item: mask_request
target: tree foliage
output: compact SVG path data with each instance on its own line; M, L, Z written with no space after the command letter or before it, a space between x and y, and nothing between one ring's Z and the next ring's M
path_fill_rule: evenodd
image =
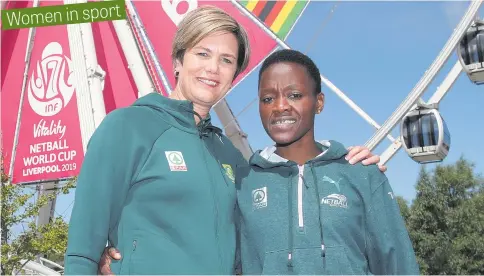
M67 245L67 240L68 224L60 217L55 217L47 224L40 226L36 225L36 219L39 214L40 209L58 194L68 194L70 189L74 187L75 180L70 181L65 185L50 194L43 194L35 199L36 191L17 185L12 185L8 184L8 177L3 170L3 161L1 165L1 231L1 273L5 275L11 275L13 271L20 269L22 265L21 260L32 260L39 256L44 256L49 259L55 261L62 261ZM17 235L14 235L13 230L15 226L23 225L27 225L26 229Z
M455 164L443 166L439 164L431 173L422 166L416 186L416 197L410 207L403 199L399 199L399 204L413 243L422 274L428 274L435 275L439 274L466 275L484 274L484 182L482 178L474 173L474 165L462 157Z

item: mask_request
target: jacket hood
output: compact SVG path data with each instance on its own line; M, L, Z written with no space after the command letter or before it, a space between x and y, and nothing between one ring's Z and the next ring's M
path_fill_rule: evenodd
M205 119L201 119L201 116L193 110L193 103L186 100L176 100L165 97L157 93L151 93L140 98L133 103L133 106L148 107L160 115L165 122L172 126L188 133L198 134L201 136L206 136L210 132L222 133L221 129L216 127L211 124L211 118L209 113ZM196 125L194 116L200 117L200 122Z
M277 147L273 146L269 146L262 150L257 150L249 160L250 165L259 167L263 169L267 169L279 167L290 167L298 164L294 161L290 161L280 156L275 153ZM312 160L308 161L308 163L316 163L322 161L326 161L335 160L339 159L348 153L347 149L340 143L336 141L332 140L323 140L316 143L323 152Z

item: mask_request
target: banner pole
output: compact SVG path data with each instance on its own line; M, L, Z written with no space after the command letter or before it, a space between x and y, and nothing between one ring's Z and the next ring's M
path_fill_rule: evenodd
M9 179L8 183L11 184L13 179L13 174L15 161L16 153L17 148L21 122L21 118L23 106L25 91L27 83L28 71L30 66L31 56L34 44L35 34L36 28L30 28L27 42L25 59L24 60L25 65L20 98L18 111L15 130L14 139L13 143L9 170L8 175ZM33 7L39 7L39 0L34 0Z

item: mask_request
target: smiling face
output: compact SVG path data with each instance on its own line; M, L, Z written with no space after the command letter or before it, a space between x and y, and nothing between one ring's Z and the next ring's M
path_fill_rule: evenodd
M183 62L176 60L175 71L179 72L176 90L186 99L196 104L210 108L226 94L230 88L237 69L238 43L234 34L227 32L216 32L205 37L193 47L186 50L183 57Z
M267 133L278 146L287 146L300 141L307 141L314 144L314 115L322 110L324 103L324 98L322 93L315 93L315 84L308 73L305 67L299 64L290 62L280 62L271 65L263 72L260 79L259 98L259 110L262 123Z

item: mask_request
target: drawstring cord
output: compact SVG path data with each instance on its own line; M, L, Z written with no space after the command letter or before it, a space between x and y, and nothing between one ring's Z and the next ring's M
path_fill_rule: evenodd
M310 166L312 175L315 183L315 186L314 184L316 194L318 201L318 217L320 230L321 248L321 255L324 259L325 258L326 252L324 241L323 230L321 220L321 200L319 192L319 186L315 171L314 172L314 167L312 163Z
M196 112L181 105L180 106L181 108L185 110L185 111L193 114L199 118L199 123L196 125L199 135L200 138L207 137L209 136L210 132L214 132L219 135L223 132L220 128L216 127L211 124L211 120L208 117L204 119ZM154 105L154 109L159 111L163 111L163 109L155 106Z
M197 129L199 133L200 138L209 136L210 132L214 132L218 134L220 134L223 132L219 128L212 125L211 126L210 120L206 119L203 119L197 112L193 111L190 111L198 117L200 121L199 122L197 125Z

